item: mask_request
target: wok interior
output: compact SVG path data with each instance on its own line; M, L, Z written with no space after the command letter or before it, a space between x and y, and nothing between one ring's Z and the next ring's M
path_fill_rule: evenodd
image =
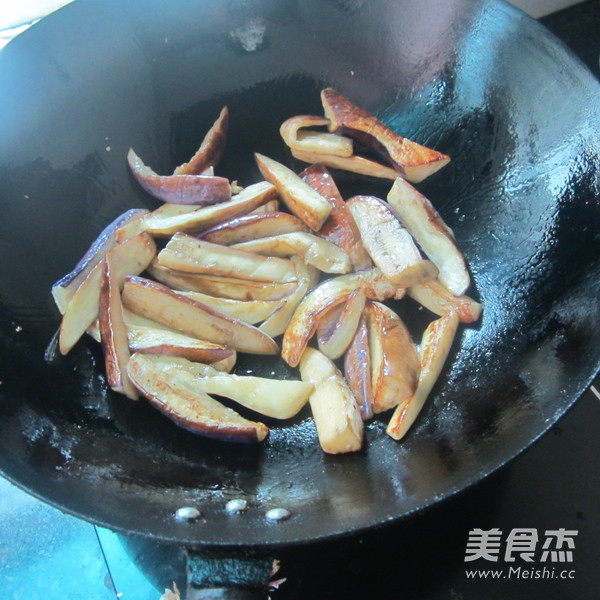
M11 82L12 95L0 103L0 192L2 197L0 288L2 339L0 350L0 470L17 484L65 510L115 529L186 543L241 544L291 543L358 529L397 518L462 489L506 462L542 433L574 402L598 368L598 195L597 86L583 68L537 24L500 3L390 1L368 3L341 1L227 4L217 9L201 3L146 3L87 2L57 13L6 48L0 59L0 80ZM90 339L80 343L70 356L47 362L43 355L60 320L50 296L50 285L72 267L105 224L127 208L157 206L131 179L124 159L130 145L155 170L165 173L188 158L224 103L232 113L228 148L218 172L246 185L260 179L251 154L257 150L300 170L303 165L290 159L277 132L282 121L295 114L321 114L318 91L329 84L371 110L401 134L451 155L451 164L420 186L454 231L472 272L472 294L485 305L482 323L462 329L444 375L412 433L399 445L385 435L385 419L375 419L367 428L365 450L345 457L323 455L306 410L291 423L273 424L268 442L259 446L225 445L183 432L143 402L131 402L107 390L101 351ZM279 360L247 357L237 369L268 376L296 376ZM342 194L368 193L385 197L389 184L336 175ZM418 335L430 317L408 300L395 306ZM172 520L173 511L184 505L200 505L205 518L193 525ZM278 505L292 510L293 518L275 527L264 526L264 511ZM251 510L234 519L223 511L227 499L249 498ZM253 32L261 43L250 51L242 43Z

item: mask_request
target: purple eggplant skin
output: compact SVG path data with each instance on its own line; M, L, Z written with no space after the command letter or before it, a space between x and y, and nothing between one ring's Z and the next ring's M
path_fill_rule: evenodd
M73 269L52 285L52 293L59 309L63 313L70 298L77 288L84 280L92 269L97 265L116 244L115 237L117 231L124 225L148 213L147 209L130 209L113 220L99 235L91 245L85 254Z
M216 176L182 174L178 175L168 175L162 176L155 173L150 167L146 166L136 153L131 148L128 153L127 160L133 175L142 188L148 193L161 201L174 204L180 204L204 206L221 203L231 199L232 194L230 184L227 178Z
M176 418L161 411L166 416L177 425L194 434L219 441L228 443L251 444L255 444L261 441L257 436L255 431L251 428L247 428L239 429L231 427L223 427L207 428L198 424L188 423Z

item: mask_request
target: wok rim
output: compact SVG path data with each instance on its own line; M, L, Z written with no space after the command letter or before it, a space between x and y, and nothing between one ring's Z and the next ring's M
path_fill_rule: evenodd
M452 497L484 480L511 462L539 440L558 421L570 410L590 386L600 371L600 360L595 363L594 372L584 381L579 383L576 394L570 394L566 404L554 415L551 422L546 422L543 428L537 432L530 441L515 450L513 449L508 457L504 457L494 466L467 478L463 485L454 485L437 496L432 496L419 506L395 515L376 516L371 522L359 527L342 531L335 531L307 538L286 539L285 541L264 541L248 544L248 547L276 547L324 541L366 531L408 518ZM49 500L33 488L23 484L12 474L7 475L3 470L2 475L9 481L32 496L62 511L80 519L125 535L137 535L170 543L181 544L192 547L211 546L225 546L232 547L240 545L227 542L206 541L195 539L183 540L130 530L121 525L114 525L94 516L90 516L59 503ZM45 27L53 26L52 20L60 18L61 12L73 10L73 3L62 7L53 14L32 26L32 30L46 22ZM529 19L518 9L500 0L496 0L497 3L505 5L506 9L521 18ZM565 44L546 30L547 34L562 44L567 51L572 54ZM581 66L591 75L588 68L577 58ZM27 36L27 32L21 35Z

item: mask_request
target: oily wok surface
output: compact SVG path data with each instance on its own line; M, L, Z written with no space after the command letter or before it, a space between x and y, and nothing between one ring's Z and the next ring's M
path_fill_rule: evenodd
M0 52L0 325L0 472L29 492L66 511L115 530L190 544L278 544L311 540L382 524L434 503L474 483L518 454L560 417L584 390L600 365L599 306L599 87L587 70L540 25L501 2L382 0L175 2L80 0L37 24ZM158 204L138 188L128 171L125 156L130 146L159 173L167 173L190 156L223 105L229 105L231 119L227 150L217 172L247 185L260 178L251 156L255 150L301 170L286 151L277 131L283 120L297 113L320 114L319 89L330 85L376 114L400 133L452 156L452 164L417 187L431 199L454 232L471 268L474 296L485 305L481 323L461 329L442 378L412 432L399 444L384 434L387 417L367 425L365 450L347 456L326 456L321 452L307 410L290 423L272 425L268 442L258 446L229 445L199 438L175 426L142 401L134 403L107 390L100 348L91 339L81 342L69 356L48 362L43 355L60 321L49 292L52 283L72 268L107 222L131 207L155 208ZM269 376L298 376L277 359L242 361L237 371ZM389 185L336 176L343 194L368 193L385 197ZM418 337L431 317L407 300L396 306ZM176 522L172 516L177 507L198 505L204 517L195 523ZM276 525L265 523L264 512L274 506L288 508L293 517ZM227 515L223 506L231 498L246 498L251 506L243 515Z

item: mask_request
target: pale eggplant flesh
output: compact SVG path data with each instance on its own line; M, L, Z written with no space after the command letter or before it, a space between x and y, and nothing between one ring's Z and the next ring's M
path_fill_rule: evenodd
M464 295L456 295L452 292L438 279L434 279L408 288L406 294L435 314L441 316L453 311L457 313L460 321L464 323L473 323L479 319L482 311L482 305L468 296Z
M148 267L147 272L160 282L176 290L200 292L220 297L243 301L262 300L268 301L275 300L280 300L288 296L297 289L297 281L283 282L283 283L246 280L239 278L197 274L174 270L163 266L155 260Z
M103 263L98 263L90 272L75 292L64 314L61 322L59 338L59 348L62 355L67 354L98 317L100 292ZM155 255L156 251L156 246L152 238L145 232L116 246L105 255L111 260L112 272L120 288L126 276L139 274L147 267Z
M306 130L307 127L329 126L331 122L327 118L311 115L298 115L285 121L280 128L280 134L287 146L293 150L298 150L343 157L349 157L353 155L353 141L349 138L333 134L310 130Z
M188 381L193 376L193 384L196 391L232 400L242 406L266 416L277 419L287 419L296 415L308 401L314 388L313 384L294 379L277 379L247 375L241 375L225 373L216 369L211 365L192 362L180 357L154 355L146 356L159 371L174 373L181 372Z
M470 286L470 277L465 262L464 256L457 246L453 232L447 225L429 200L415 189L412 185L401 178L397 178L387 197L387 201L394 209L403 224L408 230L430 260L435 264L439 271L438 279L456 295L462 295Z
M226 359L234 354L233 350L222 345L212 343L185 335L173 330L163 329L155 327L127 325L127 338L130 351L151 354L181 357L193 362L198 362L210 364Z
M275 187L265 181L250 185L242 190L230 199L210 206L194 206L190 211L189 206L169 204L161 207L146 217L145 222L145 230L155 236L166 237L179 232L183 232L196 234L220 224L227 219L231 219L248 213L271 201L276 193ZM177 205L183 208L176 209Z
M432 261L423 258L409 231L403 226L394 211L387 203L376 197L361 195L350 198L347 203L359 229L364 246L375 264L395 286L405 288L435 278L438 274L438 270Z
M255 281L274 282L282 283L295 281L295 270L293 264L287 259L263 255L216 244L195 238L186 234L177 233L169 241L165 247L157 255L158 263L171 269L198 274L206 274L218 276L233 277Z
M185 291L179 291L178 294L204 303L232 317L246 322L253 325L263 321L269 317L280 305L279 301L269 300L236 300L228 298L222 298L201 292Z
M314 269L296 257L293 257L292 260L295 266L298 279L297 287L294 291L279 302L279 305L260 326L259 329L274 338L284 333L290 322L296 309L306 294L312 287Z
M302 380L314 384L314 390L310 397L309 401L320 444L323 451L330 454L337 454L357 451L362 448L364 436L364 424L356 400L342 375L332 361L319 351L313 348L307 348L299 365Z
M346 157L297 149L291 149L293 157L303 162L314 164L319 163L336 170L346 171L370 177L391 180L395 180L399 173L391 167L381 164L362 156L354 155L350 157Z
M101 262L109 251L115 246L117 241L116 237L119 230L128 224L144 217L149 212L144 209L131 209L120 215L106 227L102 231L73 269L53 284L52 289L52 295L62 315L76 290L95 266Z

